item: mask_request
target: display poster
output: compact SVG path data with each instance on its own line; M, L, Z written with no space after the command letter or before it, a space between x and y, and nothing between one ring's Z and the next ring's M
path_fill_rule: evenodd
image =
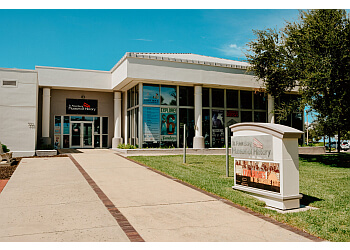
M56 149L60 149L61 148L60 143L60 135L55 135L54 138L54 148Z
M161 108L161 141L165 141L176 142L177 140L177 119L176 108Z
M63 134L70 134L70 128L69 127L70 123L64 123L63 130Z
M156 107L143 107L143 138L144 142L159 142L160 140L160 108Z
M143 104L158 105L160 104L159 87L157 86L152 86L144 85L143 88Z
M280 163L260 161L248 160L235 159L235 171L236 183L234 184L245 186L276 192L280 192Z
M61 134L61 128L58 124L58 126L55 126L54 129L54 134Z
M220 147L224 146L224 111L222 110L212 110L212 146L215 147Z

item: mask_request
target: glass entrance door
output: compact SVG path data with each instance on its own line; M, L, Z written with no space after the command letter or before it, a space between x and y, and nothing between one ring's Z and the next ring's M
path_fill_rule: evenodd
M83 137L83 147L93 147L93 124L91 123L84 123L83 126L84 126Z
M71 136L71 146L74 147L81 147L81 123L72 123Z
M71 125L71 147L74 148L92 148L94 147L93 134L93 123L91 122L72 122Z

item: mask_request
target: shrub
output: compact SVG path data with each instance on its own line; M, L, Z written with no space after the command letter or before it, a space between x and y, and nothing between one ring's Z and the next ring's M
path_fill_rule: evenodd
M122 149L134 149L138 148L138 145L134 146L135 145L125 144L127 145L123 144L119 144L117 147L117 148Z
M10 148L9 150L6 145L2 144L1 145L4 153L10 152Z

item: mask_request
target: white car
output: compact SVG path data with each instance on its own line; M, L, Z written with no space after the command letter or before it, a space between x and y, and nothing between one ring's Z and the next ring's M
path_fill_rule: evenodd
M340 146L342 150L346 151L350 149L350 147L348 143L349 142L343 141L345 142L342 142Z

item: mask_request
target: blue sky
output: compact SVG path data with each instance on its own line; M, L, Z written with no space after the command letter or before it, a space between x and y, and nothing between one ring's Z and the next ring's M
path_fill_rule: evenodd
M204 9L196 10L177 9L157 10L148 9L144 10L133 9L105 10L6 10L0 9L0 67L7 68L13 68L34 69L35 65L74 68L102 70L110 70L126 52L192 53L236 60L244 60L244 48L247 42L254 38L252 29L280 28L284 26L285 20L296 21L298 17L298 10L294 9L252 10L225 9L219 10Z

